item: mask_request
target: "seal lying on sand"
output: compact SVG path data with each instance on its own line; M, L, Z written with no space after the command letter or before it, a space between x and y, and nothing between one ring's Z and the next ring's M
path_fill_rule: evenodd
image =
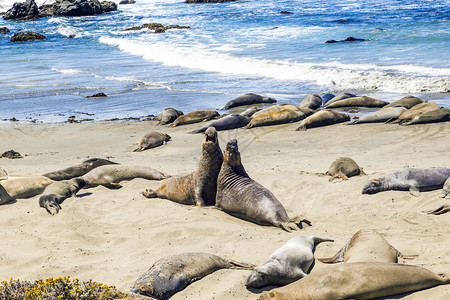
M248 117L251 117L256 113L262 110L261 108L254 106L256 107L250 107L245 110L244 111L239 113L240 115Z
M296 300L310 299L319 300L342 299L369 299L411 292L436 286L450 283L450 279L446 276L435 274L427 269L417 266L389 263L370 263L362 262L360 263L352 263L328 266L319 270L315 270L309 275L300 280L283 287L277 288L267 292L263 292L259 300L266 300L271 299Z
M215 255L206 253L184 253L186 254L173 255L162 258L152 265L149 270L140 276L133 285L131 292L140 294L158 299L166 299L185 288L192 283L220 269L242 269L246 270L254 268L251 265L223 259Z
M379 100L366 96L361 96L357 97L354 97L341 100L330 103L327 104L326 108L350 107L352 106L365 107L382 107L388 104L390 104L389 103L385 101Z
M28 177L9 177L6 179L0 181L0 204L2 204L16 199L33 197L34 196L42 193L47 186L55 181L43 176L30 176Z
M417 116L429 111L435 110L440 108L439 105L433 102L424 102L419 104L418 104L407 110L401 113L397 120L389 120L388 123L402 123L410 120Z
M125 180L131 180L137 178L141 178L151 180L160 180L164 179L168 177L168 175L149 167L137 166L115 165L104 165L93 170L81 177L81 178L87 182L85 188L90 188L102 185L108 188L113 189L118 189L123 186L118 183Z
M169 125L169 127L173 127L177 126L190 124L202 122L214 119L220 116L220 115L217 111L213 110L197 110L188 113L184 115L178 117L173 123Z
M327 101L327 104L330 104L337 101L349 98L357 97L357 95L348 92L344 92L337 95Z
M220 119L213 121L205 126L199 129L189 132L194 134L197 133L201 133L206 131L209 127L213 127L218 131L228 130L238 128L240 128L246 125L250 122L251 118L249 117L238 114L231 114Z
M83 162L80 164L73 166L60 170L44 174L42 175L56 181L71 179L77 177L82 176L94 169L100 166L104 165L115 164L119 164L106 159L97 158L93 158Z
M74 196L79 190L85 187L86 183L82 178L72 178L74 179L59 181L55 182L46 187L44 191L39 200L39 205L44 208L52 215L58 213L61 208L60 204L67 198Z
M383 109L391 107L400 106L401 106L407 109L411 108L416 105L424 102L424 101L416 97L412 96L408 96L404 97L399 100L393 102L383 107Z
M223 155L219 145L217 132L212 126L206 130L202 145L202 153L200 159L199 165L196 171L186 176L169 178L163 181L159 187L155 190L148 189L141 194L148 198L155 198L155 197L167 199L180 203L200 206L209 205L214 205L216 196L217 186L217 179L223 159Z
M300 108L296 106L288 104L280 104L282 105L277 105L266 108L254 114L250 122L245 128L250 128L262 126L281 124L299 121L303 119L312 114L313 114L313 110L306 108Z
M450 109L444 108L434 110L430 111L423 113L424 114L414 116L409 122L407 121L400 124L401 125L410 125L417 124L430 123L445 122L450 121Z
M334 263L343 262L347 263L362 262L383 262L398 263L398 257L403 255L399 252L384 239L379 233L374 230L360 230L355 233L348 243L332 257L328 258L318 258L318 260L324 263Z
M169 140L170 142L171 138L168 134L152 131L144 136L138 143L138 144L137 148L132 151L134 152L138 152L157 147L166 144Z
M246 94L238 97L226 103L226 105L221 109L226 110L235 107L239 106L256 104L265 103L275 103L276 99L268 97L264 97L253 93L248 93Z
M313 114L304 119L300 124L300 126L295 130L300 131L304 131L311 128L330 125L339 123L351 120L350 119L349 115L331 110L324 110Z
M442 188L445 182L450 175L450 168L429 168L425 169L415 168L405 168L388 175L372 180L363 187L362 192L364 194L372 194L389 190L409 190L412 195L418 196L419 191L424 191Z
M226 212L237 217L262 225L266 225L280 227L286 231L299 230L298 224L304 222L310 225L309 221L300 219L296 220L289 218L284 207L269 190L264 187L250 178L243 167L236 139L231 139L227 144L223 162L217 181L217 187L216 206Z
M360 116L359 119L347 123L347 125L351 125L363 123L367 123L384 122L390 120L397 119L403 111L406 111L406 108L401 106L394 106L396 107L383 108L377 111Z
M331 176L332 177L328 180L330 181L334 181L332 180L339 179L348 180L348 177L360 175L365 175L365 174L362 169L356 163L353 159L346 157L340 157L332 163L329 169L326 174Z
M333 240L320 238L313 236L306 237L304 236L298 236L291 239L280 248L276 250L264 264L254 269L247 279L245 284L247 287L260 288L270 285L276 285L280 286L285 285L307 276L307 273L314 261L314 251L316 246L322 242L333 242Z
M180 116L183 115L183 112L175 109L173 108L165 108L157 118L156 120L160 121L159 122L159 124L163 125L171 123Z
M322 99L319 95L315 94L311 95L308 95L304 100L303 99L299 106L301 108L308 108L314 110L318 108L322 105Z

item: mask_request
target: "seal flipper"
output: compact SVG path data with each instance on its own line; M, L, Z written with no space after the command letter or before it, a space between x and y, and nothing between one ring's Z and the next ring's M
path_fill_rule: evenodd
M147 198L156 198L157 196L156 192L154 190L150 189L146 189L145 191L141 192L142 195Z
M410 194L416 197L418 197L420 193L419 188L416 186L411 186L409 190Z
M62 208L58 202L56 196L54 195L45 195L40 197L39 202L40 207L42 207L46 209L49 214L54 215L58 213Z
M438 215L443 214L449 211L450 211L450 205L443 205L438 208L434 210L422 211L425 213L429 214Z
M337 263L344 262L344 255L346 251L349 246L351 241L349 241L343 248L336 253L333 257L325 258L316 258L323 263L328 263L332 264L333 263Z
M296 217L288 221L280 223L280 227L288 232L289 232L301 229L303 228L301 223L305 223L309 226L311 226L311 222L310 221L306 219L301 219L300 217Z
M253 270L255 267L256 266L252 264L248 264L231 260L229 262L231 266L230 265L229 269L238 269L249 270Z

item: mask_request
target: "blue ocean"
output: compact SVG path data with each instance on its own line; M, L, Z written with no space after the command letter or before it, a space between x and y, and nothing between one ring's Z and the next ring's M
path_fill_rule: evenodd
M188 112L197 109L219 109L228 101L240 95L251 92L275 98L281 103L299 104L307 94L339 93L346 91L392 102L410 94L450 108L450 0L331 0L327 1L299 0L246 0L214 4L187 4L182 0L137 0L135 4L119 5L117 12L88 17L51 17L26 21L0 20L0 27L6 27L12 32L0 34L0 122L10 122L11 117L21 122L64 122L71 116L96 121L157 115L166 107L172 107ZM124 29L147 23L188 26L190 29L171 29L162 34L150 30L126 31ZM47 36L47 40L17 43L9 42L11 36L20 30L38 32ZM15 0L0 0L0 12L11 8ZM343 40L348 37L365 39L357 42L324 43L328 40ZM103 98L85 98L101 91L108 96Z

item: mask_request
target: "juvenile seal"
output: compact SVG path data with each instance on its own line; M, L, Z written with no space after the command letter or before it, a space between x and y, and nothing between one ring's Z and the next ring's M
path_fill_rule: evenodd
M279 227L287 231L298 230L301 222L305 222L310 226L310 222L306 220L295 220L289 218L284 207L269 190L250 178L243 167L236 139L231 139L227 144L223 162L220 171L217 182L217 186L216 207L221 209L226 212L239 218L253 222L257 224Z
M159 124L163 125L171 123L176 120L179 116L183 115L183 112L179 110L177 110L173 108L165 108L157 118L156 120L159 121Z
M401 125L408 125L419 124L430 123L445 122L450 121L450 109L444 108L439 108L439 109L428 111L420 115L417 115L412 118L411 121L407 121L400 124Z
M188 133L194 133L192 134L205 132L209 127L213 127L218 131L228 130L238 128L240 128L246 125L250 122L251 118L238 114L231 114L220 119L216 120L213 121L201 128L190 132Z
M318 108L322 105L322 98L317 94L311 94L313 95L309 95L300 103L299 107L302 108L308 108L314 110Z
M79 190L85 187L86 181L81 178L73 178L73 179L54 182L46 187L39 200L39 205L44 208L52 215L58 213L61 208L60 204L67 198L74 196Z
M158 299L167 299L176 293L182 290L192 283L220 269L241 269L245 270L252 269L254 266L230 260L226 260L216 255L205 253L186 253L175 255L167 256L159 260L152 265L149 270L140 276L133 285L131 292L140 294Z
M402 257L402 254L386 241L386 239L380 235L376 230L360 230L355 233L348 243L332 257L328 258L318 258L318 260L324 263L334 263L343 262L347 263L362 262L375 262L398 263L398 257Z
M281 104L279 105L275 105L264 109L254 114L250 122L245 128L249 128L287 123L299 121L314 113L312 109L306 108L300 108L294 105L286 104Z
M440 108L439 105L433 102L425 102L418 104L407 110L401 113L397 120L393 121L391 120L387 122L394 123L402 123L410 120L414 118L415 116L420 115L426 112L438 109Z
M383 108L377 111L370 113L365 114L359 117L359 119L351 121L352 122L347 123L347 125L351 125L363 123L367 123L384 122L389 121L387 120L397 119L403 111L406 111L406 108L401 106L394 106L396 107Z
M113 165L105 165L94 169L81 177L83 179L87 182L85 188L90 188L95 187L101 185L111 189L118 189L122 187L119 183L125 180L131 180L137 178L141 178L151 180L160 180L164 179L168 177L168 175L164 173L149 167L139 166Z
M366 96L361 96L357 97L354 97L341 100L331 103L329 102L326 106L326 108L330 108L349 107L353 106L364 107L382 107L388 104L390 104L389 103L385 101L379 100Z
M246 280L245 284L247 287L260 288L270 285L275 285L280 286L285 285L307 276L308 271L314 261L314 252L317 245L322 242L333 242L333 239L326 239L313 236L298 236L291 239L280 248L276 250L264 264L254 269Z
M276 99L268 97L264 97L253 93L248 93L246 94L238 97L226 103L224 107L221 109L226 110L235 107L239 106L256 104L265 103L275 103Z
M137 148L132 151L134 152L138 152L157 147L166 144L169 140L170 142L171 138L168 134L153 131L149 133L148 133L142 137L142 138L138 143L138 144Z
M188 113L184 115L178 117L173 123L169 125L169 127L173 127L177 126L190 124L197 123L214 119L220 116L220 115L217 111L213 110L197 110Z
M42 193L47 186L55 181L43 176L29 176L27 177L9 177L3 180L0 180L0 204L2 204L16 199L33 197L34 196Z
M340 157L333 162L330 167L326 174L332 177L328 180L331 181L338 179L348 180L348 176L349 177L360 175L365 175L364 171L357 164L353 159L346 157Z
M407 109L411 108L416 105L425 102L419 98L412 96L407 96L405 97L404 97L399 100L393 102L383 107L383 109L391 107L400 106L404 107Z
M202 145L202 153L200 159L199 165L196 171L186 176L169 178L163 181L159 187L155 190L148 189L141 194L148 198L155 198L155 197L167 199L183 204L198 205L196 206L212 205L216 204L217 179L223 159L223 155L219 145L217 132L213 126L206 130Z
M418 196L419 191L424 191L442 188L445 182L450 175L450 168L427 168L423 169L417 168L405 168L388 175L372 180L363 187L362 192L364 194L372 194L389 190L409 190L412 195Z
M350 116L344 113L340 113L332 110L324 110L313 114L301 121L300 126L295 130L300 131L304 131L311 128L330 125L348 121L350 120Z
M82 176L94 169L100 166L104 165L115 164L119 164L106 159L97 158L93 158L83 162L80 164L56 171L47 173L42 175L56 181L71 179L77 177Z
M446 276L436 274L427 269L417 266L389 263L371 263L361 262L335 265L331 265L319 270L315 270L309 275L302 279L285 286L262 293L260 300L277 299L290 300L311 299L318 300L341 299L369 299L400 294L419 290L450 283L450 279Z

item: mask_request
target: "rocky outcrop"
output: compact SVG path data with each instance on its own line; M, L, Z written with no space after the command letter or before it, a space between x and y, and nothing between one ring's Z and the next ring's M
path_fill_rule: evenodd
M135 26L130 28L126 28L125 31L140 30L145 29L154 30L155 33L160 33L164 32L169 29L184 29L191 28L190 26L186 26L174 25L165 26L159 23L150 23L148 24L144 24L139 26Z
M329 40L324 43L334 43L349 42L362 41L366 41L366 39L363 39L351 37L348 37L344 40Z
M6 27L0 27L0 33L7 33L11 31Z
M221 3L225 2L238 1L236 0L185 0L185 3Z
M133 4L137 2L134 0L123 0L119 2L119 5L128 4Z
M39 13L39 9L34 0L27 0L26 2L20 3L16 2L11 9L8 10L3 17L5 20L12 19L33 19L38 17Z
M42 35L42 34L30 31L26 32L28 33L20 32L16 33L10 40L12 42L21 42L35 40L39 40L46 39L46 36Z

